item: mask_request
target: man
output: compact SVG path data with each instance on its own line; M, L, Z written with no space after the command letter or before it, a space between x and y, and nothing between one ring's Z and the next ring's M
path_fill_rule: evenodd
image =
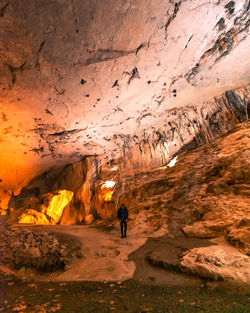
M126 235L127 227L128 211L124 204L122 204L118 211L117 216L120 221L121 233L121 238L125 238L127 237Z

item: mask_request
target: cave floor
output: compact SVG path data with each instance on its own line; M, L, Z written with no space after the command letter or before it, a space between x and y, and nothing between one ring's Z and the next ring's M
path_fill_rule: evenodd
M100 312L153 312L157 313L164 312L182 313L189 312L250 312L250 292L245 286L231 286L216 282L206 282L196 277L168 270L150 265L144 258L150 250L172 249L173 255L175 247L184 246L188 248L202 245L207 246L211 244L209 240L188 240L184 237L170 238L166 235L166 229L161 229L156 233L141 221L139 225L128 225L128 239L120 239L119 226L116 224L108 227L103 224L91 226L82 226L78 225L64 226L12 225L16 227L23 227L37 231L48 231L58 236L72 239L81 244L83 257L75 260L68 266L65 271L48 274L43 273L39 274L30 269L19 271L16 276L6 275L0 276L1 289L0 298L0 312L21 312L25 313L64 312L69 313Z
M1 283L7 286L3 289L7 294L1 294L0 312L46 313L44 312L87 313L129 312L140 313L146 312L165 313L170 312L174 313L197 312L216 312L223 313L236 312L246 313L250 312L250 293L243 289L234 289L212 286L203 284L194 288L193 286L161 286L145 284L133 279L121 282L70 282L31 282L16 281L10 278L6 281L1 280Z
M142 219L140 223L135 225L128 222L127 238L120 238L120 232L119 223L108 225L104 223L96 223L93 225L46 225L12 224L11 228L22 228L36 232L44 232L52 234L61 241L65 241L69 244L78 244L81 249L82 258L75 258L70 265L66 265L65 271L42 275L31 273L38 280L61 281L119 281L131 279L136 271L136 263L134 259L129 260L129 255L137 250L146 243L147 239L151 236L158 237L166 233L166 229L163 228L156 232ZM29 274L22 273L20 278L25 278Z

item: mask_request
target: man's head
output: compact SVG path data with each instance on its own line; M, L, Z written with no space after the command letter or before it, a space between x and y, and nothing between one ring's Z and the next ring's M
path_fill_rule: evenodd
M120 207L125 208L125 205L123 204L120 205L122 206Z

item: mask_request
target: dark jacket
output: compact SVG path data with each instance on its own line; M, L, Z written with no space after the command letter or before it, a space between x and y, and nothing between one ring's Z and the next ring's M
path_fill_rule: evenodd
M118 219L122 222L123 221L127 220L128 218L128 211L126 207L122 208L123 207L120 207L117 214Z

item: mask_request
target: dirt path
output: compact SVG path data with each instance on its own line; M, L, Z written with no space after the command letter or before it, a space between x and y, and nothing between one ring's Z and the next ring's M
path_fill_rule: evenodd
M70 268L56 278L57 280L70 281L70 280L77 281L81 280L98 281L115 281L126 280L132 277L136 268L134 262L128 260L128 255L132 252L136 250L146 242L147 237L140 235L139 236L134 233L130 233L127 238L121 239L118 226L113 230L106 232L90 226L72 226L68 228L57 230L66 234L74 235L81 241L83 258L77 260L71 264Z
M80 244L81 248L82 258L74 259L72 263L66 267L65 271L61 273L52 275L48 280L65 281L124 281L132 278L136 269L136 265L134 261L129 259L129 255L145 244L149 236L159 236L167 232L165 228L155 233L143 220L136 225L128 225L128 229L127 238L121 238L120 233L119 222L110 228L97 224L89 226L83 225L70 225L66 226L62 225L45 226L37 225L16 225L16 227L22 227L34 230L53 233L64 237L68 236Z

